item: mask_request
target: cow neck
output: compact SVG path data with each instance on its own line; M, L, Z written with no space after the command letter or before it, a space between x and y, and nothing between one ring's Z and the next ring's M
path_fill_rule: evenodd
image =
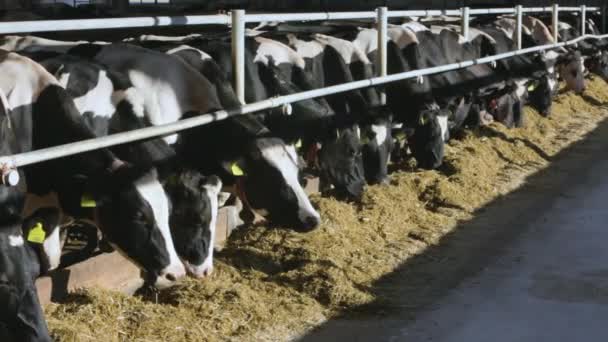
M318 167L319 165L319 159L318 157L319 147L317 143L314 143L310 145L305 154L306 163L310 166L313 166Z
M255 210L251 205L248 199L246 191L245 181L245 177L241 176L236 178L235 187L236 196L240 199L242 203L244 208L252 212L257 214Z

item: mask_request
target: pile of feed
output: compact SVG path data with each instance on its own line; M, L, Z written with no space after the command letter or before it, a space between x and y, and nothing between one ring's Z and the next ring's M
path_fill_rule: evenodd
M322 226L313 233L303 234L260 226L240 231L232 235L226 249L218 255L213 276L203 281L187 280L175 288L142 298L94 289L84 290L74 293L65 304L47 306L46 313L52 335L60 341L181 341L248 340L284 340L301 334L331 317L382 300L372 288L375 282L429 247L437 244L441 238L455 229L460 221L470 219L478 208L519 186L527 176L547 166L551 156L583 137L608 116L608 84L596 78L590 81L584 97L568 93L557 97L551 118L543 118L529 108L525 112L525 128L509 130L498 124L465 133L449 142L444 166L435 171L419 171L408 164L396 165L389 186L368 187L361 203L346 203L319 196L313 198L322 215ZM432 276L440 271L444 260L439 256L428 263L434 270L416 273L407 286L421 287L438 280ZM416 302L418 298L401 298L406 301ZM408 292L404 289L400 294L407 297Z

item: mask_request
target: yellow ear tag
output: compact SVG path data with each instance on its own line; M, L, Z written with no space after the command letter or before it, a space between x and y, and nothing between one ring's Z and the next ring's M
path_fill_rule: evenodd
M535 90L537 86L534 84L530 84L527 89L530 93L531 92Z
M367 135L363 135L360 139L361 144L365 144L364 145L369 143L370 141L369 137Z
M81 198L81 207L84 208L94 208L97 206L96 202L92 197L90 194L83 194Z
M426 120L422 115L419 120L419 124L424 126L426 124Z
M44 242L46 234L44 230L43 229L42 223L38 222L29 232L28 234L27 241L39 244L45 243Z
M231 171L233 175L238 177L240 176L244 176L245 174L243 170L239 167L237 163L233 163L231 166Z
M295 147L297 149L301 149L302 147L302 140L300 139L296 142Z
M396 133L395 137L398 141L402 142L406 140L407 138L407 134L406 136L405 132L399 131L401 132Z

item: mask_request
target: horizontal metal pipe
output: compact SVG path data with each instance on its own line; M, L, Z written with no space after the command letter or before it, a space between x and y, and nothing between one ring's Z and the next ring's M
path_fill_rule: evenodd
M216 15L171 16L114 18L67 20L49 20L4 22L0 23L0 34L7 34L64 31L104 29L118 29L144 27L207 25L213 24L228 25L231 21L230 16L223 14ZM367 12L343 12L295 13L291 14L275 13L246 15L245 22L278 21L302 21L325 20L372 19L376 17L375 11ZM438 16L442 15L459 16L461 10L415 10L411 11L389 11L388 17L429 16ZM470 11L470 15L496 14L514 14L514 9L475 9ZM551 12L551 7L524 8L524 13L545 12ZM560 11L569 11L580 12L580 7L563 7ZM599 7L589 7L586 11L599 11Z
M167 16L147 17L114 18L96 19L62 20L21 21L9 22L4 22L0 23L0 34L65 31L83 30L104 29L132 28L141 27L179 26L196 25L221 24L225 25L229 23L230 19L228 15L204 15L198 16L187 16L171 17Z
M308 21L331 20L361 19L376 19L376 13L372 11L367 12L329 12L307 13L279 13L257 14L250 14L246 15L245 20L247 22L254 22L277 21L285 22L292 21Z
M390 17L416 17L439 16L444 15L451 16L460 16L460 10L414 10L392 11L389 10L388 15Z
M525 13L534 13L547 12L551 12L553 7L549 6L550 7L532 7L524 8L523 11ZM559 7L560 12L580 12L580 7ZM587 7L587 12L598 11L601 9L598 7Z
M494 9L471 9L470 12L471 15L479 15L498 14L512 14L516 11L512 8L496 8Z
M11 168L15 168L103 148L168 135L224 119L232 115L246 114L277 107L295 102L383 84L459 69L475 65L484 64L514 56L570 45L586 39L608 39L608 34L599 36L587 35L569 41L551 45L545 45L462 62L425 69L411 71L387 76L352 82L314 90L272 98L262 101L246 105L238 109L227 111L223 110L179 121L174 123L146 128L68 144L9 156L0 156L0 165Z

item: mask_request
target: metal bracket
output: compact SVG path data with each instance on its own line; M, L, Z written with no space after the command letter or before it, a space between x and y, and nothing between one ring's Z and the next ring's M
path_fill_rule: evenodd
M293 109L291 104L287 103L288 104L284 104L281 108L282 114L289 116L290 115L293 113Z
M20 176L18 171L14 168L12 168L9 166L5 164L3 164L0 168L1 184L6 186L13 187L18 185L20 180Z

